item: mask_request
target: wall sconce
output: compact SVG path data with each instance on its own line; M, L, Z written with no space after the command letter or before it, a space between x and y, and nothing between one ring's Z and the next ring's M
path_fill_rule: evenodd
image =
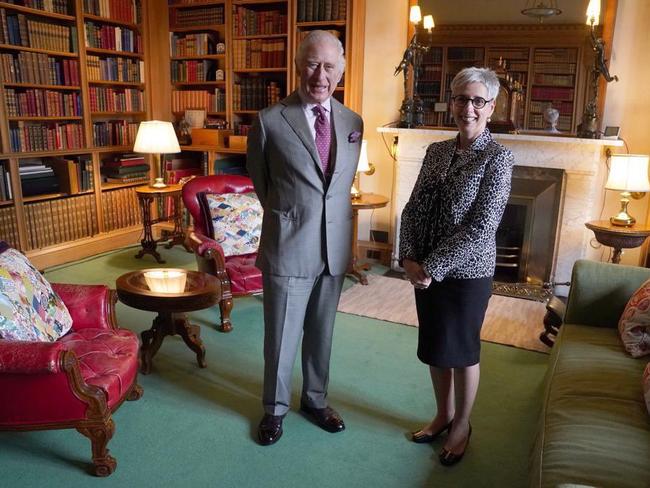
M187 275L184 270L152 270L144 272L144 278L150 290L157 293L167 293L171 294L176 293L184 293Z
M598 82L601 73L607 82L618 81L618 77L610 74L605 58L605 45L603 39L596 37L596 27L599 23L600 11L600 0L590 0L586 12L586 23L590 28L590 37L593 50L595 54L594 65L591 70L591 80L590 89L592 93L591 99L586 103L581 124L578 127L578 136L584 138L591 138L593 139L601 137L598 131Z
M642 198L646 192L650 191L650 182L648 179L648 164L649 156L645 155L617 154L612 154L608 179L605 185L605 189L621 191L621 207L618 214L610 218L611 225L620 226L632 226L636 223L636 219L627 213L627 208L631 197L637 199Z
M177 137L171 122L154 120L140 122L133 151L139 153L152 154L158 175L155 179L151 186L155 188L163 188L167 186L164 182L164 169L163 164L164 158L160 155L170 153L177 153L181 152Z
M375 166L368 161L367 146L367 140L362 140L362 144L361 149L359 160L353 184L351 188L351 198L356 199L360 198L362 194L360 187L360 173L364 173L367 175L371 175L375 173Z

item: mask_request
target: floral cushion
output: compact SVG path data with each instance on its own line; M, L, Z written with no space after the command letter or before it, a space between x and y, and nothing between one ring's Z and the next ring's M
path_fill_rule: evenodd
M32 266L26 257L16 250L9 248L0 254L0 338L5 340L22 341L36 341L53 342L69 331L72 325L72 319L65 305L49 284L37 270Z
M221 245L226 256L243 255L257 252L260 239L263 211L260 203L255 193L224 193L222 194L205 194L204 196L212 229L212 237Z
M634 357L639 357L650 353L650 280L648 280L637 289L628 302L619 321L618 328L621 338L626 350Z
M646 406L649 414L650 414L650 361L646 367L643 374L643 389Z

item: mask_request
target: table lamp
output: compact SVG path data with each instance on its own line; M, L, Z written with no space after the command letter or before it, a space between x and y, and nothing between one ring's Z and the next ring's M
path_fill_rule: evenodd
M144 278L150 290L159 293L184 293L187 276L186 272L179 270L152 270L144 272Z
M171 122L153 120L140 122L133 150L138 153L152 154L154 159L155 167L157 168L158 174L151 186L155 188L163 188L167 186L164 182L163 154L181 152L177 137Z
M351 188L351 199L357 199L361 197L360 182L360 173L364 173L368 175L372 175L375 171L375 166L368 162L367 145L367 140L362 140L360 155L353 184Z
M618 214L610 218L611 225L620 226L631 226L636 223L636 219L627 213L627 209L630 196L637 199L642 197L644 193L650 191L650 183L648 179L648 163L649 157L645 155L621 154L612 154L608 180L605 185L605 189L621 191L621 207Z

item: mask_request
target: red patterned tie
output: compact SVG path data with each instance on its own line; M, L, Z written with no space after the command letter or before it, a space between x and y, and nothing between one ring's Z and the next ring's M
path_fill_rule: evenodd
M319 104L312 109L316 117L314 126L315 128L315 143L320 157L322 169L324 174L328 176L331 137L331 128L326 116L326 110Z

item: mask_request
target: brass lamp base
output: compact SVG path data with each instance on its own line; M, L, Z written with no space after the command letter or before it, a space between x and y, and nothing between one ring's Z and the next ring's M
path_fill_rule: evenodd
M361 196L361 191L357 189L355 185L354 184L351 188L350 194L352 199L355 200L360 198Z
M629 202L630 192L622 192L621 195L622 197L620 201L622 205L618 214L610 218L610 224L617 226L622 226L627 227L632 226L636 223L636 219L627 213L627 209Z
M156 188L164 188L168 186L164 183L163 178L155 178L154 182L150 184L151 187Z

